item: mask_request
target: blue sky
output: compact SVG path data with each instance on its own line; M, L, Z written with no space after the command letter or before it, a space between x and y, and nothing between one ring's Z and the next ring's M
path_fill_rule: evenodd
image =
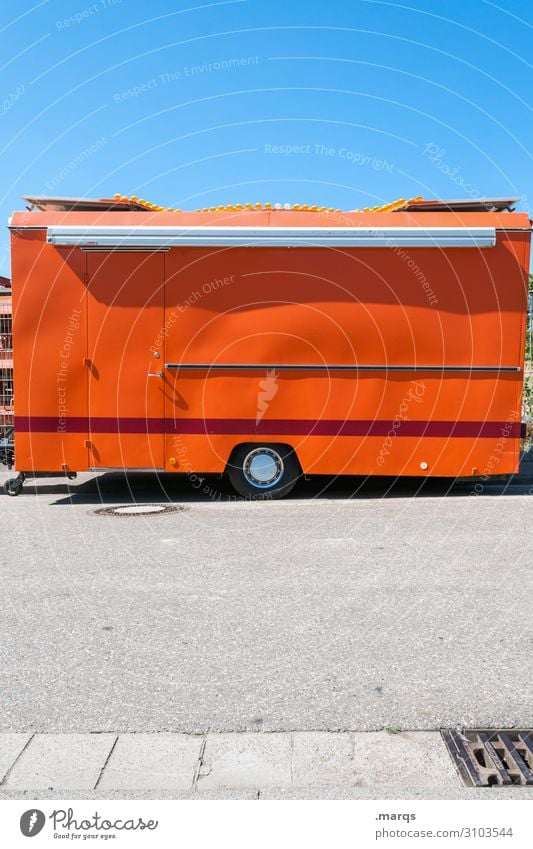
M6 222L13 209L22 208L21 193L87 196L136 195L168 207L191 208L238 202L305 203L352 209L417 195L429 197L523 196L520 207L533 215L531 69L533 12L527 0L469 0L385 2L357 0L326 3L313 0L240 0L220 3L129 0L20 0L5 10L0 23L0 168L0 220ZM6 229L0 237L0 274L10 274Z

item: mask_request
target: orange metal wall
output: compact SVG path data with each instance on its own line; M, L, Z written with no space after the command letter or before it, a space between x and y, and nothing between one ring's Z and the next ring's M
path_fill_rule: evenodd
M435 374L400 372L282 372L269 377L263 372L164 370L164 363L303 363L388 365L405 364L523 366L529 233L499 233L497 247L484 249L390 248L327 249L319 248L175 248L166 252L94 253L45 245L45 231L21 228L56 223L154 224L154 213L91 213L18 213L14 218L13 275L15 353L16 449L17 468L27 470L84 469L90 467L162 468L188 472L223 471L233 446L244 441L283 442L294 445L306 473L467 475L512 473L517 468L519 441L516 425L520 422L522 373ZM395 214L321 223L355 226L528 226L523 214ZM281 212L221 216L219 224L320 226L321 216ZM213 223L213 214L157 214L157 224ZM361 432L351 436L346 424ZM453 433L453 421L464 425Z
M88 407L92 419L125 420L119 432L96 429L89 433L89 464L93 467L160 468L164 466L164 433L151 431L150 420L164 416L164 395L161 378L147 378L150 372L157 372L157 368L151 368L153 358L150 349L164 321L164 253L87 253L88 362L89 384ZM128 433L126 421L140 417L141 421L135 432Z
M87 433L71 432L69 424L71 417L87 417L87 369L82 360L87 356L87 304L85 274L85 254L65 249L50 250L45 244L43 231L21 230L12 235L13 325L15 414L20 418L49 416L54 418L54 431L44 433L37 427L29 429L15 425L16 464L19 470L59 470L65 465L72 470L87 469L88 453L85 444Z

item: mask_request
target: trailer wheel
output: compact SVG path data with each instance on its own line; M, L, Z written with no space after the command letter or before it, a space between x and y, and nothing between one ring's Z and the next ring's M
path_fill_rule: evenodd
M265 445L257 444L247 444L236 447L228 464L227 471L229 479L234 489L241 495L247 498L260 499L280 499L289 493L294 487L301 473L299 463L296 454L290 446L269 444Z
M13 478L5 481L4 484L4 491L10 496L17 496L21 493L23 486L23 482L17 478Z

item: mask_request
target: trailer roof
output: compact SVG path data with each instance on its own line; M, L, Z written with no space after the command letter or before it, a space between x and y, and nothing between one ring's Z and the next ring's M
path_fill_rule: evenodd
M144 206L130 199L124 198L119 200L102 198L99 199L49 196L35 196L21 196L23 200L27 203L30 210L49 211L118 211L145 210Z
M394 212L407 211L434 212L453 211L462 212L489 212L512 211L521 198L517 197L440 199L426 200L421 197L407 199L402 198L382 205L347 211L359 213ZM30 195L21 197L27 204L29 210L48 211L80 212L85 211L134 211L179 212L183 210L162 207L135 196L128 197L116 194L113 198L87 198L39 196ZM232 204L197 208L195 212L219 212L264 211L278 210L300 212L341 213L343 210L306 204L256 203Z
M81 198L54 196L22 196L29 210L48 211L129 211L182 212L181 209L164 207L135 196L128 197L117 194L112 198ZM238 203L198 208L193 211L202 212L268 211L272 210L322 212L339 213L343 210L306 204L274 203ZM354 211L361 212L389 212L403 209L409 204L424 200L419 197L408 200L403 198L381 205Z
M520 197L503 198L486 198L431 200L416 199L413 201L408 201L402 211L423 211L427 212L438 211L459 211L484 212L513 211L516 205L520 201Z

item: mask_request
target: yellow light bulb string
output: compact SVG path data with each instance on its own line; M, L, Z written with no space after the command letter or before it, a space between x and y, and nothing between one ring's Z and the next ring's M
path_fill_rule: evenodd
M197 208L195 212L226 212L287 210L326 213L341 213L343 210L304 204L274 204L249 203L243 204L232 204ZM418 196L407 200L402 198L381 206L366 207L361 210L357 209L349 211L355 213L369 213L398 211L412 204L423 201L423 197ZM120 203L131 203L151 211L162 212L180 212L183 210L176 208L166 208L152 203L144 199L133 196L129 197L115 193L114 200Z

